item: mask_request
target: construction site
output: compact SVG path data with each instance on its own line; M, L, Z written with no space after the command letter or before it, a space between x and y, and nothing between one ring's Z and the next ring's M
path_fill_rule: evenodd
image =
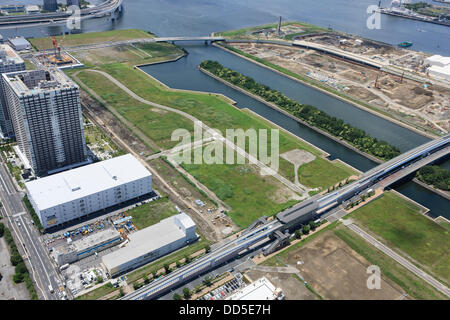
M319 84L358 100L398 119L428 129L436 129L436 124L447 130L450 129L450 92L445 84L433 83L424 83L408 79L402 75L398 76L366 65L356 63L325 53L315 50L283 45L256 43L233 43L234 47L244 52L282 67L298 74L314 80ZM316 36L312 36L307 39L323 44L336 46L341 50L345 50L369 56L373 60L378 60L384 62L394 62L405 69L422 72L424 68L423 60L427 57L423 54L397 49L391 46L381 45L374 42L358 42L354 39L340 39L342 44L330 34Z
M44 49L37 54L34 55L32 59L34 64L38 66L47 67L57 67L60 69L72 68L83 67L83 64L79 61L73 56L66 51L62 45L64 41L65 35L59 42L55 36L48 40L51 41L52 49L48 50Z

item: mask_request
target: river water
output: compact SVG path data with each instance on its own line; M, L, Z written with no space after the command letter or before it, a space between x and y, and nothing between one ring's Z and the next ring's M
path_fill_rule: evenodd
M298 20L335 29L392 44L396 44L402 41L410 41L414 43L412 49L443 55L450 55L450 28L438 25L383 15L381 17L381 30L371 30L366 27L367 7L378 2L374 0L323 0L319 1L297 0L199 0L192 1L178 0L124 0L124 10L119 20L112 22L106 18L83 22L83 31L101 31L113 29L138 28L148 30L160 36L182 36L208 35L212 32L276 22L280 15L286 20ZM428 140L424 137L313 89L211 46L197 45L183 45L190 54L176 62L144 67L143 69L171 87L178 88L223 93L237 102L239 107L246 107L252 110L331 154L331 158L338 158L364 172L376 165L370 160L299 124L288 117L243 94L238 92L203 74L195 68L204 59L217 60L222 64L252 77L302 103L311 104L364 130L373 136L398 146L401 151L406 151ZM450 219L449 202L413 182L407 182L395 188L400 192L430 209L433 216L443 215ZM29 28L0 30L4 37L19 35L30 37L41 37L46 35L63 33L64 27L32 27ZM38 0L25 0L20 3L42 3ZM13 3L9 0L0 0L0 4ZM381 5L386 6L390 1L383 0ZM450 160L442 165L450 168Z

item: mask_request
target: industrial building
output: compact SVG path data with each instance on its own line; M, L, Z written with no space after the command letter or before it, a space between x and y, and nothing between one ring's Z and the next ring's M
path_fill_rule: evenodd
M266 277L262 277L246 286L229 296L226 300L283 300L285 296L280 288L276 288Z
M121 240L121 237L119 232L113 229L102 230L94 233L94 234L84 237L76 241L72 241L71 238L67 238L67 243L54 248L52 253L56 263L60 266L77 261L88 256L92 255L96 252L99 252L113 246L118 244Z
M5 44L0 44L0 74L12 72L21 71L25 70L25 62L9 45ZM7 105L6 97L4 93L3 86L3 82L0 78L0 134L1 138L9 138L14 137L14 131L12 123Z
M152 192L152 175L136 158L128 154L122 156L70 170L25 183L28 197L44 228L46 229L124 202Z
M19 51L27 50L31 50L32 48L31 44L23 37L16 37L14 38L10 38L8 39L8 43L14 50Z
M446 80L450 80L450 57L446 57L438 55L434 55L429 57L424 60L424 64L429 65L428 72L429 75L437 78L441 78Z
M49 174L83 164L87 164L87 148L85 142L81 109L79 87L62 72L56 68L45 70L24 71L2 74L3 85L9 113L13 124L16 139L20 150L27 159L32 169L36 175L42 175Z
M102 261L111 276L115 276L127 272L165 255L197 240L196 225L189 216L184 213L179 214L165 219L156 224L128 235L129 242L126 246L106 255L102 257Z

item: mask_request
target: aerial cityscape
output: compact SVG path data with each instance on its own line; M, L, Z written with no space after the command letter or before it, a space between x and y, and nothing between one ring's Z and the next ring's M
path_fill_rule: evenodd
M213 300L227 305L222 314L270 314L270 300L450 300L450 2L446 0L322 0L195 1L141 0L0 0L0 300L169 300L184 304L176 314L212 317L212 310L191 307ZM231 306L239 300L261 300L261 310L240 302L238 310Z

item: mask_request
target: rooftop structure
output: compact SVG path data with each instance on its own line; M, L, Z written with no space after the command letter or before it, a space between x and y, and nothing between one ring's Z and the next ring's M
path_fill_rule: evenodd
M10 45L14 48L14 50L20 51L24 50L28 50L32 49L32 47L30 43L23 37L16 37L14 38L9 38L8 41Z
M262 277L248 285L239 290L235 293L225 299L228 300L281 300L285 298L280 288L276 288L266 277Z
M103 262L106 267L112 276L129 271L135 268L167 254L197 239L195 231L196 226L192 219L184 213L183 213L164 219L158 223L136 232L128 235L129 243L124 247L107 255L103 256Z
M120 233L113 229L106 229L84 237L78 240L74 241L67 239L67 243L56 247L53 250L53 255L56 261L59 266L63 265L67 263L71 263L100 251L104 250L119 243L121 239Z
M70 168L87 162L87 148L85 143L79 91L79 87L62 72L56 68L45 70L40 70L13 72L2 75L7 107L11 117L17 142L20 150L28 160L33 170L36 175L43 175Z
M5 44L0 44L0 74L12 72L21 71L25 70L25 65L24 61L9 45ZM14 136L14 131L13 126L8 108L7 103L2 84L2 80L0 78L0 135L3 139L7 137L9 138Z

